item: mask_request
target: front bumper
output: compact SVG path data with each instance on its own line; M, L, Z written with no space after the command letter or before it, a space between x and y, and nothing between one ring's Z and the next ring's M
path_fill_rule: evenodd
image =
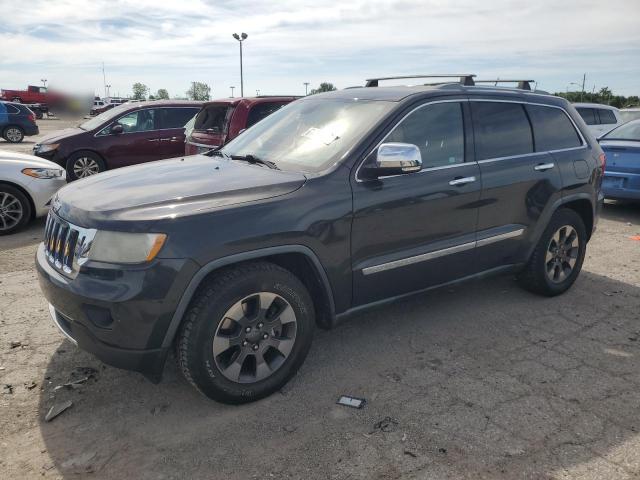
M48 302L53 321L65 336L80 348L92 354L105 363L120 368L139 372L155 382L160 380L169 347L162 347L169 324L183 291L197 269L197 264L191 260L171 259L156 259L148 266L128 267L100 264L84 266L76 278L70 279L58 272L46 259L42 243L36 253L36 265L41 289Z

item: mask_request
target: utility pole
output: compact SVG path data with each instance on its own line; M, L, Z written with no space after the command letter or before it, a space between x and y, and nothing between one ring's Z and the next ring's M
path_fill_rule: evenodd
M258 88L256 91L256 96L259 96L260 95L260 91Z
M243 41L249 36L245 33L243 32L239 35L236 33L232 34L234 38L239 41L240 47L240 66L241 88L241 97L245 96L244 95L243 90L243 62L242 57L243 53L242 50L242 45Z
M48 80L46 79L41 79L41 83L42 82L44 87L46 88L46 84Z
M234 92L235 86L230 86L231 92L231 98L234 98Z
M582 90L581 97L581 101L585 100L584 99L585 89L586 76L586 73L583 74Z
M308 87L310 83L308 82L304 82L305 88L305 96L309 95L308 94Z
M107 97L108 96L107 92L106 81L105 69L104 62L102 62L102 63L103 83L105 92L105 97Z

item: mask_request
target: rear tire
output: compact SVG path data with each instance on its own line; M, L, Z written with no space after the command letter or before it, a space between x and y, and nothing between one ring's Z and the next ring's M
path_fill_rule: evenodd
M582 218L573 210L564 208L555 212L534 250L525 269L518 276L519 283L524 288L540 295L551 296L562 294L572 286L579 274L585 257L587 238L586 230Z
M21 191L10 185L0 184L0 236L15 233L24 227L31 220L31 205L27 197Z
M21 143L24 139L24 130L20 127L15 125L11 125L6 127L3 133L3 137L7 142L12 143Z
M282 388L304 362L311 345L315 323L313 302L307 290L297 277L290 272L272 263L258 262L244 264L220 272L200 287L185 315L176 343L176 355L179 367L188 381L206 396L220 402L234 404L251 402L265 397Z
M105 164L102 158L93 152L87 151L80 151L69 156L66 163L66 168L68 181L72 181L88 177L107 170Z

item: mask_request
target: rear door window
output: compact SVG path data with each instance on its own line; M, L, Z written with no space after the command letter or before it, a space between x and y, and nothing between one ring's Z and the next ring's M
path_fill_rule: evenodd
M594 109L590 108L578 108L576 109L583 119L587 125L594 125L598 124L595 113Z
M184 128L187 123L198 113L199 108L193 108L182 107L178 108L164 108L158 110L159 118L158 129L169 129Z
M225 105L211 105L203 108L198 114L196 118L194 129L198 131L210 131L213 133L226 133L227 121L230 116L229 114L232 109L233 108Z
M489 159L521 155L533 152L533 137L531 127L523 105L518 103L496 102L471 102L477 160Z
M527 105L526 108L533 127L535 150L538 152L564 149L578 147L583 144L577 132L569 118L561 109L557 108L534 105Z
M270 115L286 104L284 103L276 103L271 102L267 103L261 103L253 106L249 112L246 127L246 129L263 119Z
M617 122L615 115L613 111L608 109L597 109L598 114L599 116L600 124L616 124Z

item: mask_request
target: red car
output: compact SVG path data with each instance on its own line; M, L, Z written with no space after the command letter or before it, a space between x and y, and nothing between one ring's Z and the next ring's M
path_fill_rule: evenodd
M63 100L64 97L60 94L48 91L47 87L33 86L28 86L27 90L0 90L0 99L17 103L36 104L51 105Z
M66 168L69 181L89 176L106 170L183 155L185 138L183 126L200 111L203 102L183 101L151 101L147 102L124 103L88 120L76 127L55 132L43 138L41 142L35 145L33 151L34 155L50 160Z
M205 103L196 118L193 130L187 136L185 148L185 155L193 155L222 146L234 138L243 131L282 107L301 97L293 96L261 96L257 97L230 98L220 99Z

